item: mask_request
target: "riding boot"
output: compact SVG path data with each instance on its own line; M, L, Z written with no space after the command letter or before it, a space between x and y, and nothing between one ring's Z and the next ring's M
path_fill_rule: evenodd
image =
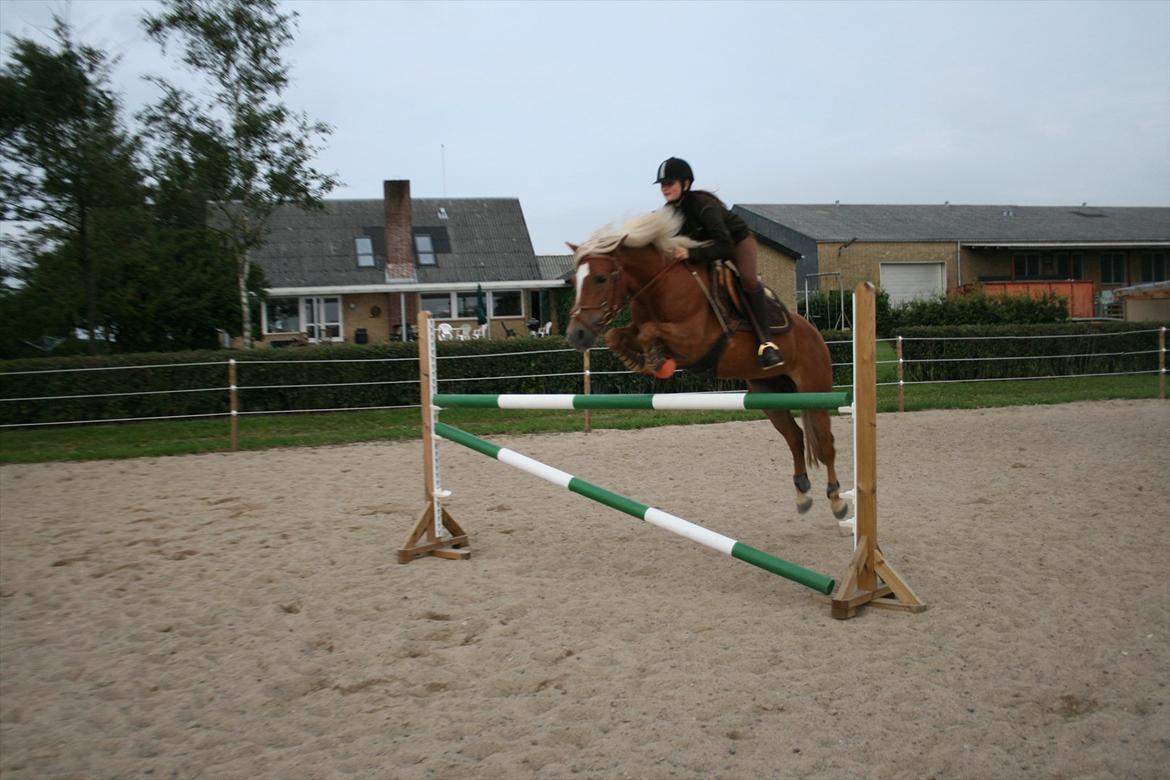
M784 358L776 344L770 340L768 331L769 323L767 312L767 306L763 286L759 285L753 290L745 290L746 296L751 312L750 320L759 342L758 360L761 367L767 369L777 368L785 363Z

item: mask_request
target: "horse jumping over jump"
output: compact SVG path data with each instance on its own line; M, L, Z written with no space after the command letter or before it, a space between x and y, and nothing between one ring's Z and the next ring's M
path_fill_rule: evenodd
M832 365L829 351L819 331L804 318L792 313L792 329L773 339L786 359L784 365L767 371L758 365L756 336L747 330L727 334L709 299L716 292L710 289L705 267L671 259L674 246L696 247L697 242L677 235L682 219L666 208L631 220L618 229L603 227L581 246L570 245L576 260L576 298L565 335L571 345L579 351L588 350L605 327L629 304L633 325L608 330L606 345L633 369L654 377L672 358L681 368L709 365L718 377L745 380L751 392L828 392L832 390ZM807 467L822 463L827 468L827 494L834 516L840 519L848 513L848 504L840 497L830 416L825 410L802 410L803 432L789 410L764 410L767 417L788 443L794 462L793 479L799 513L807 512L812 503Z

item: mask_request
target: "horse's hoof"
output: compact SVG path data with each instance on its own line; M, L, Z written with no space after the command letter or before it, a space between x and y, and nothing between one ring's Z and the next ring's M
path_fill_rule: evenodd
M813 503L813 499L808 496L802 496L797 499L797 503L796 507L799 514L804 514L808 512Z
M849 513L849 504L845 501L840 499L831 500L831 507L833 516L839 520L844 518Z

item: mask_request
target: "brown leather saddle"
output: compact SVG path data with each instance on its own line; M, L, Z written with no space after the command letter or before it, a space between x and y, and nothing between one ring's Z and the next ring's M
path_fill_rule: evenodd
M742 288L739 272L732 261L722 260L710 263L710 277L709 281L718 315L731 330L751 330L746 311L745 295ZM764 285L769 322L769 332L773 335L780 336L790 331L792 327L792 319L788 309L769 286Z

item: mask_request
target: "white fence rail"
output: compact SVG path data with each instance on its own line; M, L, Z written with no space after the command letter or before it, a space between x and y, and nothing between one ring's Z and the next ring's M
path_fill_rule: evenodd
M878 342L892 345L896 358L878 361L880 378L883 366L894 366L896 378L878 382L879 386L898 386L898 410L904 409L904 392L907 385L945 384L1080 378L1153 374L1159 376L1159 396L1165 399L1166 353L1166 327L1140 331L1116 333L1039 336L997 336L882 339ZM315 413L417 408L417 404L311 407L274 410L250 410L245 407L248 390L294 390L412 384L418 379L398 379L381 381L256 384L250 385L237 379L242 371L246 377L248 366L272 367L287 364L306 365L305 360L273 360L251 361L232 359L214 362L0 372L0 404L20 402L47 405L57 402L108 398L200 393L223 393L223 410L204 413L122 416L96 419L42 420L31 419L0 424L0 429L223 417L232 418L233 448L236 444L237 417L249 415ZM165 390L134 390L132 375L128 376L125 391L87 394L25 395L19 389L22 378L49 374L186 368L223 366L227 384ZM1075 354L991 355L914 360L904 358L905 341L972 341L985 342L1027 339L1037 342L1062 338L1107 338L1132 334L1150 334L1150 349L1134 351L1079 352ZM1083 371L1075 373L1049 373L1030 376L1007 375L964 379L906 380L903 373L910 364L982 363L992 364L1026 360L1057 361L1067 359L1090 361L1155 354L1158 367L1139 371ZM511 382L527 379L581 377L586 394L592 377L630 373L628 371L590 371L587 353L580 371L535 374L493 373L487 369L475 376L444 377L440 368L438 382L454 387L466 382ZM439 361L483 361L492 358L574 352L569 348L485 354L440 356ZM415 357L312 360L314 364L418 362ZM836 362L834 368L850 365ZM846 382L837 387L850 387Z

